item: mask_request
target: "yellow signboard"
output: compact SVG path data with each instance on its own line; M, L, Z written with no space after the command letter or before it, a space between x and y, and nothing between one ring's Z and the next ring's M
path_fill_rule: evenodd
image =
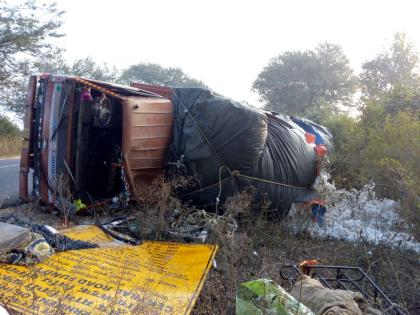
M72 239L89 242L92 243L97 244L101 247L111 246L116 245L121 245L125 244L116 240L107 234L103 233L97 226L93 225L81 225L77 226L60 231L67 236Z
M138 246L124 245L91 249L69 251L56 254L42 263L29 267L0 264L0 304L24 314L75 314L79 315L92 314L189 314L197 298L209 269L217 247L213 245L184 244L157 242L145 242ZM106 243L107 236L97 228L90 226L84 231L80 228L76 234L71 231L65 234L81 240L93 240L86 235L94 235L100 243Z

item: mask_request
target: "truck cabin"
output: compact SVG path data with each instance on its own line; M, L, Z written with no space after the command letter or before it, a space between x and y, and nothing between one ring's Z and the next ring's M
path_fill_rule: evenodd
M135 197L137 186L150 182L164 170L172 131L173 117L173 107L170 98L171 89L167 88L140 84L135 87L113 84L71 76L62 76L47 74L30 76L28 87L24 131L24 141L21 155L20 176L20 196L22 200L37 199L43 204L61 207L64 200L71 201L78 199L87 204L106 201L115 198L130 198ZM28 177L32 175L32 187L28 187Z

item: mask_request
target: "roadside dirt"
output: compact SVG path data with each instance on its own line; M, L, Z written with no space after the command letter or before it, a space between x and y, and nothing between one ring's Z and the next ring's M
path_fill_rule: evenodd
M280 222L273 223L263 219L256 218L253 222L241 222L239 230L233 237L228 237L216 229L211 235L208 242L219 244L219 250L215 258L216 263L209 274L192 314L235 314L235 306L236 286L242 282L259 278L268 278L272 279L287 289L291 287L290 283L280 277L279 271L282 265L295 264L304 260L315 259L323 264L357 266L364 268L392 300L409 310L411 314L418 314L419 310L415 303L420 300L420 262L417 255L413 252L396 250L381 246L375 246L364 243L353 243L342 241L313 239L308 234L291 235ZM11 213L16 213L32 219L34 223L46 224L59 229L63 228L63 220L53 213L43 212L34 204L25 204L17 207L0 210L0 215ZM93 216L77 216L68 226L93 223Z

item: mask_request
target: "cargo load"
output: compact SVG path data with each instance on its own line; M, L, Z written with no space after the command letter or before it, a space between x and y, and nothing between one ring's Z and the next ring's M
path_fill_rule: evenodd
M316 148L325 145L331 147L331 136L326 129L319 127L315 134L310 134L294 121L298 119L276 113L263 111L254 107L231 100L204 89L196 88L174 88L172 98L174 109L174 121L173 138L169 148L168 167L174 174L198 177L197 185L183 195L198 205L206 205L223 201L228 197L251 186L256 188L257 198L265 198L271 203L270 207L278 216L286 215L293 202L305 203L319 198L318 193L311 188L317 175L318 157ZM310 121L301 119L300 123L312 126ZM318 144L311 140L311 136L319 138Z

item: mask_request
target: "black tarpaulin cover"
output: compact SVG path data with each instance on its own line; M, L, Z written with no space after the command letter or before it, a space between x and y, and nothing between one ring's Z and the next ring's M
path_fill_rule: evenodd
M216 204L216 198L220 197L221 202L228 197L250 186L256 187L257 197L266 196L271 203L271 208L280 216L288 214L292 202L303 202L318 198L317 192L310 188L316 177L317 158L313 145L306 142L305 131L285 115L274 115L242 103L236 102L204 89L196 88L173 88L173 101L175 113L174 120L173 141L170 146L169 171L178 175L194 176L198 183L183 194L184 198L202 206Z

